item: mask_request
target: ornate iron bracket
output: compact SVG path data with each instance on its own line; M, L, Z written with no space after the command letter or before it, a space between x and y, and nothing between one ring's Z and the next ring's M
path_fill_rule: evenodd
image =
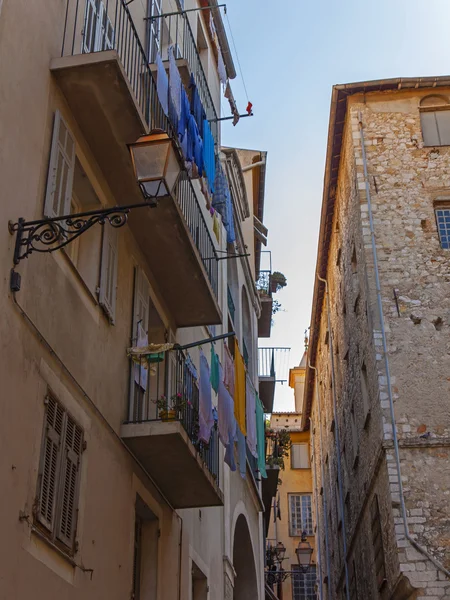
M132 205L92 211L26 222L22 217L15 223L9 222L8 227L11 234L16 233L16 238L13 261L16 266L22 259L26 258L33 252L50 253L63 248L97 223L103 226L107 221L113 228L119 228L127 223L129 213L131 209L145 207L150 208L157 205L151 201Z

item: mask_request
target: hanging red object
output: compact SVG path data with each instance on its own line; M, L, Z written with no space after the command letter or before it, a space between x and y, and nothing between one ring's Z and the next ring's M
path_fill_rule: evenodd
M253 106L251 102L249 101L247 106L246 109L247 112L250 116L252 113L252 108Z

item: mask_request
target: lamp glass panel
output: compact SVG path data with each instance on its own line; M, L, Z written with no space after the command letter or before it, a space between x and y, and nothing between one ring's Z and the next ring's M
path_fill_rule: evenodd
M163 140L156 143L148 144L137 144L132 147L137 180L140 181L150 179L164 178L164 170L167 154L171 149L171 144L170 140Z
M169 192L168 191L164 179L158 179L154 181L150 181L142 182L141 186L145 192L148 197L154 198L167 196Z
M169 192L173 191L175 185L181 169L174 150L172 145L169 150L169 154L167 163L167 167L165 177L166 182Z

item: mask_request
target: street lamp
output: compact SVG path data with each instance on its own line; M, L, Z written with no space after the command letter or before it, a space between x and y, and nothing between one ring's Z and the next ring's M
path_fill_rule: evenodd
M276 544L275 548L275 552L277 560L280 564L281 564L285 557L286 548L285 547L281 541L280 541Z
M299 566L302 572L307 572L310 566L313 552L313 549L309 543L306 538L306 533L304 530L302 533L301 540L298 545L295 551L296 553Z
M147 135L141 136L135 143L129 144L129 148L135 176L145 200L149 200L155 204L158 198L171 195L175 187L182 168L178 156L173 140L167 133L159 129L155 129Z

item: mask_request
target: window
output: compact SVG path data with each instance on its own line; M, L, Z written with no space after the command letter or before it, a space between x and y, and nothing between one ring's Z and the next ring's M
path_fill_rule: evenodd
M307 572L302 572L299 565L293 564L291 567L292 571L296 573L292 577L292 600L316 600L317 597L316 592L316 566L311 564Z
M311 494L288 494L289 504L289 522L290 528L289 535L292 537L301 536L303 531L305 531L307 535L313 535L312 517L311 498Z
M148 52L149 62L155 63L157 54L161 52L161 42L162 16L162 0L148 0L148 17L156 17L147 21L148 25L148 31L147 35L148 39ZM175 52L175 57L177 56Z
M419 106L423 140L425 146L441 146L450 145L450 105L447 97L436 95L431 95L422 99Z
M61 545L72 553L75 549L75 538L77 515L81 459L83 448L83 431L62 406L52 395L47 394L44 427L37 490L36 519L54 543Z
M144 598L147 600L156 600L157 594L158 547L159 531L159 522L156 516L138 494L136 497L134 531L133 561L132 582L132 593L131 597L135 600L140 600Z
M382 534L381 516L379 508L378 497L375 495L372 501L370 511L372 540L374 555L374 561L378 590L382 587L386 580L385 561Z
M107 10L104 3L100 0L87 0L85 10L82 47L82 53L89 53L99 51L112 49L114 45L114 29L110 19L107 14Z
M292 444L291 449L291 469L310 469L309 450L309 444L305 443L300 444Z
M44 216L51 218L101 208L101 203L91 183L76 154L75 140L60 112L56 111L55 115L44 209ZM66 246L65 251L86 286L94 297L98 296L99 302L112 324L115 318L117 274L117 230L106 223L103 227L95 226L85 232Z
M442 206L435 209L435 212L437 224L440 243L443 249L450 249L450 203L446 206Z

